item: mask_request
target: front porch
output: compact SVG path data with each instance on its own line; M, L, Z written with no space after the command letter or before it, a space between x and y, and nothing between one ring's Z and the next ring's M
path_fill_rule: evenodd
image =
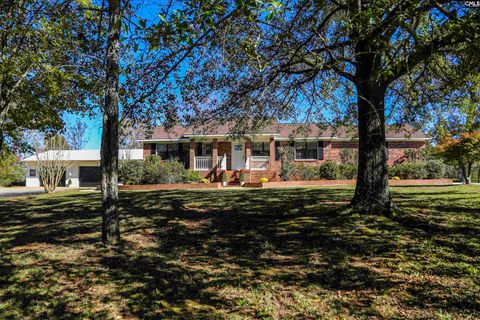
M275 171L275 145L273 137L268 140L252 142L249 138L243 141L220 141L219 139L205 140L199 140L191 139L189 149L190 154L188 167L196 171L237 171L241 170L252 171Z

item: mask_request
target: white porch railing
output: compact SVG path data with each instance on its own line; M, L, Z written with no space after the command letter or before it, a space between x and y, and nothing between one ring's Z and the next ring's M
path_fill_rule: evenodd
M225 154L222 156L218 156L217 164L217 168L221 170L226 170L227 168L227 158Z
M212 157L210 156L195 156L194 166L194 170L204 171L211 170L212 168Z
M268 156L252 156L247 159L246 165L246 169L254 171L255 170L269 170L269 163L270 157Z

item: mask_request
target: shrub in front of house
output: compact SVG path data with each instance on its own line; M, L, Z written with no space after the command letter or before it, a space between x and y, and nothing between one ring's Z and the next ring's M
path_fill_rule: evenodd
M324 162L318 167L319 177L320 179L333 180L337 180L339 177L339 166L331 160L328 160Z
M445 165L442 161L438 160L430 160L425 163L425 166L426 178L431 179L435 179L444 177L445 173L446 166Z
M262 177L261 179L260 177L260 182L263 183L268 183L269 181L269 179L264 177Z
M453 166L449 166L438 160L430 160L424 161L409 162L398 164L393 165L388 168L389 174L389 178L398 177L401 179L434 179L445 178L456 179L458 176L458 170Z
M293 147L289 146L282 146L280 152L280 160L281 162L280 171L279 175L283 181L288 181L293 174L295 174L296 168L294 161L295 157L295 150Z
M161 159L158 155L152 155L145 160L144 169L145 178L144 179L145 183L150 184L166 184L179 183L183 182L185 174L185 169L184 164L179 162L175 160L163 161Z
M196 183L201 182L202 178L203 178L201 174L191 169L187 169L184 174L183 181L187 183Z
M158 183L163 184L167 184L182 183L185 175L186 170L184 164L177 161L165 161L159 166L158 175Z
M400 177L402 179L423 179L427 177L426 167L424 162L408 162L404 163L398 164L392 166L388 168L390 178L394 176Z
M355 179L357 175L357 166L354 164L349 163L346 163L338 165L339 177L339 179L348 180Z
M315 180L319 179L319 170L318 166L300 164L296 166L295 170L295 174L302 180Z
M227 173L224 170L221 175L221 182L225 185L227 183L228 177Z
M141 160L125 160L119 162L118 178L119 182L120 182L126 185L134 185L141 184L144 179L144 162Z
M242 186L244 184L246 179L246 175L244 171L242 169L239 173L239 181Z

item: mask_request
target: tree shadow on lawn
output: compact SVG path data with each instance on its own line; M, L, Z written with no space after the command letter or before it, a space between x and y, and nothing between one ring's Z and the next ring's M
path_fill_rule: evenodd
M121 206L123 245L115 250L106 250L97 244L100 227L98 194L59 195L53 198L31 197L23 203L16 201L0 202L0 210L6 212L0 226L4 237L0 244L9 254L4 256L0 268L0 283L7 289L0 296L0 305L4 300L17 301L16 307L34 316L39 304L45 308L40 315L63 318L78 317L108 318L108 312L98 306L117 304L116 312L125 317L137 317L143 319L207 319L240 316L251 318L315 318L340 314L352 318L384 318L388 316L378 305L378 299L386 299L386 305L392 305L393 315L399 317L393 305L433 319L431 309L439 309L456 314L474 314L480 311L473 292L464 287L474 276L468 273L475 257L456 257L449 254L452 243L431 242L437 237L457 236L460 231L455 225L439 226L432 220L430 229L423 229L426 217L414 213L391 219L380 216L361 215L346 209L352 189L322 189L186 191L121 192ZM40 242L54 251L66 250L66 257L36 255L34 246ZM81 293L93 287L107 287L108 294L92 297ZM24 255L25 263L6 261L16 254ZM22 286L18 274L29 272L28 283ZM69 259L76 252L71 249L78 249L79 258ZM430 264L430 253L436 259Z
M218 294L225 288L240 288L250 290L261 288L267 283L278 283L293 291L315 286L327 291L364 292L362 303L351 303L349 313L362 315L379 316L371 308L376 296L386 294L398 286L405 286L407 281L402 274L395 274L395 270L384 270L365 262L381 260L388 263L392 256L410 251L418 260L418 254L428 254L415 246L397 240L402 236L411 237L409 226L398 221L376 216L362 216L346 210L345 205L349 200L352 190L307 189L289 190L260 190L253 192L224 191L212 192L146 192L141 195L132 193L123 195L123 205L136 215L127 215L127 219L140 216L159 217L154 224L158 244L150 253L136 254L126 261L112 263L108 258L103 262L121 274L120 279L132 278L148 284L142 288L125 291L124 297L141 294L144 298L142 303L131 301L129 306L142 318L186 316L191 317L214 317L214 310L235 310L236 300L241 299L241 294L230 301ZM478 311L478 306L472 303L472 296L450 298L444 297L436 299L434 294L429 303L407 299L403 302L417 307L458 308L464 302L464 311ZM166 265L148 264L143 260L152 253L164 257ZM416 240L431 237L441 229L432 229L429 235L414 235ZM160 300L174 308L160 308L150 302ZM446 288L437 283L435 292L442 296ZM253 317L256 311L246 308L241 313ZM426 289L429 285L420 281L406 286L413 288L420 283ZM142 279L137 278L139 265L144 273ZM197 309L187 303L195 300ZM126 232L138 232L137 227ZM174 290L167 290L173 284ZM440 231L448 233L447 228Z

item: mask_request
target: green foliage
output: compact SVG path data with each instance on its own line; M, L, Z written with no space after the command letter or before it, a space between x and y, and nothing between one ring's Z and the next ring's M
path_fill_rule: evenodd
M119 162L119 167L118 178L120 182L126 185L135 185L140 184L143 182L145 175L144 168L145 170L144 162L141 160L125 160Z
M157 155L152 155L143 160L130 160L120 161L119 166L119 181L127 185L130 184L159 184L182 183L199 183L199 182L208 183L209 181L201 176L200 173L190 169L186 170L183 163L174 160L164 161Z
M342 179L348 180L353 179L355 179L357 174L357 166L353 164L349 163L344 163L346 164L342 164L338 165L339 171L339 178Z
M437 160L430 160L425 163L425 166L426 178L430 179L443 178L445 174L446 168L445 164L441 161Z
M398 177L402 179L431 179L446 178L455 179L458 177L458 173L456 167L452 166L445 165L442 161L436 160L429 160L427 161L408 162L400 164L396 164L388 168L389 172L389 177L393 179L393 177Z
M356 178L357 170L357 166L353 164L347 163L342 164L338 164L332 161L325 161L322 165L318 166L307 165L301 164L296 166L296 175L302 180L312 180L325 179L330 180L341 179L345 179L347 180Z
M62 112L83 112L88 110L93 102L98 98L103 86L98 84L98 70L102 65L103 52L98 47L98 33L103 29L95 24L97 17L93 19L86 17L80 3L73 1L66 5L53 1L27 1L0 1L0 19L2 26L0 31L2 40L0 64L0 85L2 93L0 99L0 148L3 143L25 147L28 141L23 139L23 130L39 130L51 133L59 131L63 126Z
M147 158L145 162L145 176L144 181L148 184L161 184L182 183L185 175L185 169L184 164L179 162L175 160L171 161L162 161L159 155L152 155Z
M201 181L203 177L202 177L200 173L191 169L187 169L184 174L183 181L187 183L197 183Z
M425 167L425 163L421 162L405 162L407 163L397 164L389 167L389 177L397 176L403 179L422 179L426 177L427 173Z
M358 150L349 148L342 148L340 152L340 160L342 164L357 164L358 160Z
M206 184L210 182L208 179L204 178L203 179L202 178L200 182Z
M445 162L461 166L465 166L472 165L480 161L480 130L478 131L461 133L458 138L447 136L439 143L435 150L437 155L442 158Z
M295 155L295 151L293 147L289 146L283 146L280 150L280 156L281 164L280 171L279 175L283 181L287 181L289 180L291 175L294 174L296 169L294 161Z
M437 155L443 159L446 163L460 166L465 183L470 183L472 169L474 165L480 162L480 130L470 132L463 132L457 137L445 136L435 149Z
M14 153L6 150L0 153L0 186L7 187L15 184L19 184L25 181L25 176L26 174L25 167L18 163L17 159Z
M240 171L239 176L239 181L241 182L245 182L246 176L244 171Z
M405 157L409 162L422 161L426 160L425 159L425 155L423 150L421 149L405 149L404 151Z
M269 182L269 179L265 177L261 177L263 178L260 178L260 182L262 183L266 183Z
M301 164L296 166L295 170L295 174L302 180L315 180L319 179L319 170L318 166L317 166Z
M319 176L321 179L334 180L338 179L339 177L339 168L337 164L330 160L328 160L324 162L319 166Z

